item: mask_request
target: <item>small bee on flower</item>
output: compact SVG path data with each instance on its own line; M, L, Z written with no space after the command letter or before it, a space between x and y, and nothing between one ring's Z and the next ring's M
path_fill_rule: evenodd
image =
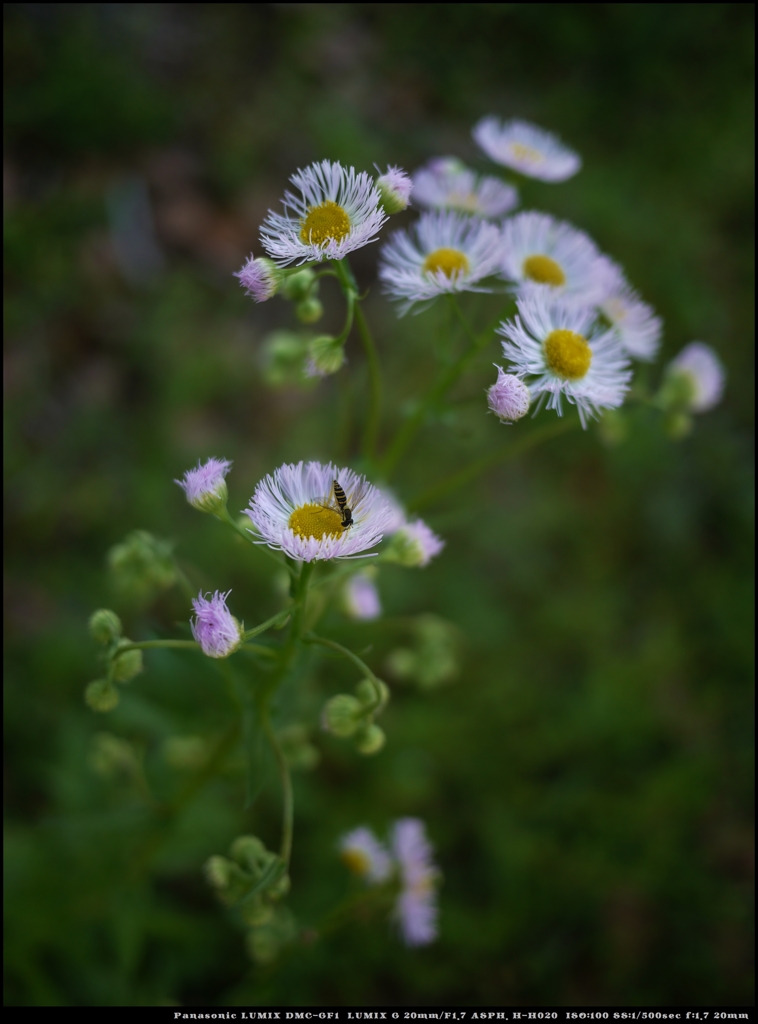
M315 462L284 465L259 483L245 513L251 520L262 542L292 557L306 561L354 556L377 545L392 520L392 511L379 490L349 468L340 468ZM346 499L344 507L332 495L336 495L335 481L339 481L339 494Z

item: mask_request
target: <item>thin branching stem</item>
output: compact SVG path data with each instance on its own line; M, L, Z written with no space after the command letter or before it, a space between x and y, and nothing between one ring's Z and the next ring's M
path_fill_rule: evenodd
M373 682L378 683L379 681L371 669L355 654L347 648L335 641L309 633L302 637L304 643L320 645L336 651L344 657L351 661Z

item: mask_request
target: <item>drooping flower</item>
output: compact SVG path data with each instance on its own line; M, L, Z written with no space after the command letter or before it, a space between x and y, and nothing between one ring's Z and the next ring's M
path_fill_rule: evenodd
M246 293L259 303L267 300L276 294L283 281L284 274L273 261L264 257L255 258L251 255L241 269L233 275L239 279L241 285L246 289Z
M315 462L286 464L259 482L246 513L252 521L263 543L275 549L282 550L290 557L307 561L353 556L378 544L392 518L392 512L379 490L349 468ZM335 481L344 492L345 504L344 511L336 498Z
M391 848L400 870L402 889L394 909L404 941L409 946L419 946L431 943L438 935L436 891L439 873L432 859L432 849L426 837L424 823L418 819L404 818L395 822L392 832Z
M474 216L494 219L504 216L518 204L518 193L514 187L492 177L480 177L453 158L437 158L416 172L413 177L414 193L414 204L435 209L447 209Z
M663 326L661 318L656 315L652 307L643 301L636 291L627 282L621 268L610 260L606 260L607 280L604 296L598 304L600 310L608 321L616 328L623 347L631 357L651 362L655 357L659 347Z
M281 266L296 262L300 264L309 261L340 260L350 252L374 241L378 232L388 217L382 208L380 194L370 175L326 160L297 171L290 179L301 195L285 192L283 203L285 215L270 211L261 228L261 241L268 254Z
M526 176L549 182L561 182L573 176L581 167L581 160L578 154L563 144L557 136L539 127L517 119L501 122L497 117L487 116L477 123L472 133L475 140L483 151L495 162L512 169Z
M691 412L698 413L708 411L717 405L722 396L725 382L725 372L722 364L711 347L699 341L695 341L686 346L669 365L667 372L669 377L683 377L689 389L688 400L688 407Z
M622 404L631 378L628 360L614 329L597 329L595 310L559 299L549 299L542 294L536 293L518 299L516 319L501 324L498 331L504 338L503 351L517 377L527 380L531 393L539 397L537 409L547 398L547 406L562 415L562 397L577 407L582 425L600 409L617 407Z
M214 513L220 512L226 505L228 494L225 478L232 465L231 461L214 458L210 458L204 463L199 462L196 468L186 471L182 480L174 480L184 491L188 502L194 507L202 511Z
M390 166L385 173L377 178L376 184L380 197L381 204L387 214L395 214L404 210L408 207L413 186L413 182L409 175L398 167Z
M479 284L482 280L498 271L501 256L499 231L494 225L453 212L425 213L409 231L396 231L382 250L379 273L386 291L391 297L403 300L402 313L406 312L415 303L431 300L444 293L467 291L488 291L492 289Z
M487 399L490 410L504 423L512 423L522 418L529 410L531 399L529 389L517 376L505 373L500 366L496 366L498 373L497 381L487 391Z
M231 590L224 594L216 591L212 596L204 597L202 592L191 602L196 616L191 622L192 633L205 655L214 658L225 658L232 654L242 643L244 631L242 624L231 614L225 602Z
M372 575L367 570L351 576L345 585L343 592L343 603L345 612L352 618L358 620L373 620L379 617L382 611L380 597Z
M504 222L502 230L502 255L501 274L507 280L516 283L520 294L536 289L554 295L566 296L589 305L599 302L606 293L608 285L608 262L591 239L583 232L546 214L528 211L516 215Z
M342 860L351 872L361 877L370 884L377 884L389 879L393 869L392 860L386 848L375 836L371 830L365 827L359 827L343 836L339 843L340 855Z

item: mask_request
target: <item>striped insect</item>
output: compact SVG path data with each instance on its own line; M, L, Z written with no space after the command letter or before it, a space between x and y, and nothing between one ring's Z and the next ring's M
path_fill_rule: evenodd
M338 511L342 518L341 525L344 531L349 528L354 524L352 510L348 505L348 500L344 490L336 479L333 482L333 488L334 498L338 506Z

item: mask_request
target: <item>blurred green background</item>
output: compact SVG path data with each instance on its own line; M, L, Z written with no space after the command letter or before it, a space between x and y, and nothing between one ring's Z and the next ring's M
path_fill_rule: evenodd
M752 4L10 4L5 6L6 554L6 1002L13 1004L411 1004L748 1004L752 997ZM368 760L314 730L321 766L297 777L292 907L303 927L314 927L350 887L333 848L343 830L414 814L426 820L444 874L439 942L408 952L380 916L357 920L264 968L247 960L240 921L216 903L200 867L244 831L276 844L280 796L273 772L251 811L233 759L170 820L159 819L127 776L97 774L92 737L105 729L133 744L157 793L176 793L192 775L166 764L167 737L221 734L231 715L218 665L188 654L153 652L114 713L100 717L83 706L82 689L99 671L86 620L96 606L117 606L130 636L186 635L187 597L175 589L145 608L125 605L109 587L104 556L133 527L170 539L195 589L233 589L232 608L251 626L280 607L270 563L187 506L173 479L206 455L233 458L230 509L243 509L258 479L284 460L351 457L365 381L359 345L349 343L350 372L311 388L265 386L260 341L275 327L294 327L291 308L277 300L256 308L230 275L258 244L257 226L296 168L319 158L413 169L435 154L478 162L469 127L485 113L525 117L558 132L584 155L585 170L562 186L526 183L522 202L569 219L594 235L665 319L664 360L695 337L715 346L729 373L725 401L681 444L666 439L655 416L634 412L624 444L604 445L596 429L551 441L424 511L448 547L426 571L384 570L379 582L387 618L377 627L352 624L334 612L321 630L367 655L393 685L386 750ZM482 413L498 350L494 342L404 463L396 485L403 500L516 434ZM353 259L386 370L385 438L429 376L439 325L436 311L399 321L374 286L377 245ZM408 639L409 617L431 611L462 631L458 679L432 693L397 684L385 671L387 653ZM322 658L280 706L280 722L316 716L324 697L357 681L348 664ZM324 287L327 329L343 315L337 292Z

